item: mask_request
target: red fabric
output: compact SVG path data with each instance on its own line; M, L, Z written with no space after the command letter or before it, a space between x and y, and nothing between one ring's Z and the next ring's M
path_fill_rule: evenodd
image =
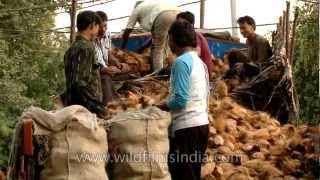
M196 32L197 42L197 48L198 54L199 56L206 65L208 69L209 74L210 73L212 72L213 64L211 56L211 52L209 48L208 43L204 36L199 32Z

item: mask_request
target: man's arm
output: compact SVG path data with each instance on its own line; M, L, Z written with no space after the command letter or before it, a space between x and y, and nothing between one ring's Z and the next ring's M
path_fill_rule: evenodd
M172 80L173 84L172 85L171 84L172 88L171 96L167 105L171 110L181 109L185 107L187 103L187 102L190 98L190 88L191 78L190 80L191 68L186 63L180 60L176 60L172 70L173 71L172 76Z
M121 73L121 70L114 66L106 66L108 67L104 67L99 71L103 74L104 74L108 75L113 76L117 74Z
M91 82L92 76L91 71L96 70L98 67L99 69L99 64L95 64L94 57L94 50L87 49L84 49L80 50L78 55L77 58L77 65L74 67L76 68L75 73L76 78L75 79L75 83L80 87L85 87L89 85L89 82Z
M121 47L123 49L125 49L127 45L129 37L129 36L131 33L133 29L127 29L129 28L125 29L125 30L122 37L123 41Z
M139 8L135 8L137 9L134 9L129 19L125 30L122 37L123 39L122 45L121 47L122 49L126 48L129 36L133 29L136 23L138 22L139 18Z

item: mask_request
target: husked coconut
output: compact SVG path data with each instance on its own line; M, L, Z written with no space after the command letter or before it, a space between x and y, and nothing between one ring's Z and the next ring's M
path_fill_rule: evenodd
M220 135L216 135L213 140L215 145L217 146L222 145L224 144L224 140Z
M209 174L206 176L201 178L201 180L217 180L217 179L213 174Z
M242 130L246 131L249 130L253 130L254 129L250 123L248 121L242 120L243 121L238 121L238 125L241 126ZM239 127L238 127L239 129L241 128Z
M240 172L237 172L233 173L230 177L229 175L228 180L252 180L252 176L251 178L250 176Z
M296 132L296 128L292 125L291 124L287 124L282 127L281 128L281 134L285 135L288 139L289 138L292 137Z
M233 135L236 136L238 135L237 126L237 121L236 121L232 119L228 119L227 121L226 119L226 127L225 129L227 133L228 131L228 133Z
M217 134L217 130L212 126L209 126L209 134L207 135L212 136L213 136Z
M275 129L277 130L270 131L270 135L274 137L276 137L280 135L281 133L281 129L279 128Z
M299 179L293 176L284 176L284 180L297 180Z
M259 146L259 147L263 147L268 148L270 147L270 145L269 141L268 141L264 139L259 139L259 141L258 139L256 144L260 145Z
M229 169L233 169L235 166L230 162L225 162L227 163L222 163L218 165L224 170Z
M301 164L301 162L297 159L293 159L285 158L284 160L280 162L281 166L281 168L285 174L290 174L294 172L298 169L300 168Z
M258 159L265 160L265 154L262 152L255 152L250 156L254 159Z
M208 163L207 163L203 165L202 164L201 171L201 177L205 177L209 175L214 171L216 164L214 162L210 162Z
M255 131L251 134L249 135L252 136L253 139L269 139L270 137L270 135L268 129L264 128L263 129L259 129Z
M228 95L228 88L226 84L223 80L220 80L215 83L213 96L217 97L215 98L220 98L227 97Z
M262 167L262 171L263 173L273 177L276 177L283 176L283 172L269 163L265 163Z
M263 167L265 162L260 159L255 159L247 161L244 163L244 165L245 167L254 169L258 171L261 171Z
M225 141L229 141L233 143L234 144L238 141L236 139L233 135L226 133L225 133L221 134L221 135Z
M235 145L231 142L229 141L225 141L224 145L225 143L225 147L226 146L232 151L236 150L235 149Z
M285 147L284 147L280 145L275 145L277 146L271 146L269 151L271 155L278 156L284 153L285 151Z
M218 165L216 165L214 171L213 170L213 174L215 177L219 177L223 176L224 173L222 168Z
M232 152L232 151L228 146L222 145L224 146L219 146L218 149L218 153L225 154L231 154Z
M243 150L247 152L251 151L256 145L253 143L246 143L248 144L244 144L242 147Z
M214 117L213 126L217 131L221 133L224 132L226 126L225 121L226 118L222 115L224 114L216 114Z

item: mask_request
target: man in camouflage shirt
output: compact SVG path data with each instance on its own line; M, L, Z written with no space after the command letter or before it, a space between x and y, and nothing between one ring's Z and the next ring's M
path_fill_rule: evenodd
M77 25L78 33L75 41L67 51L64 57L65 68L66 84L67 90L65 96L65 105L81 105L85 107L92 112L98 114L98 116L103 115L105 109L102 103L102 95L99 65L95 56L95 51L94 46L92 40L94 40L98 33L100 20L96 13L92 11L83 11L78 14L77 19Z

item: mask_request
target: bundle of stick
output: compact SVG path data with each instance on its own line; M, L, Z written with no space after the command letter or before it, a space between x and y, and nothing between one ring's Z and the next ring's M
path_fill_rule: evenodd
M261 68L261 70L259 74L248 81L243 82L230 79L227 81L231 89L230 96L234 98L236 101L250 109L255 110L265 111L269 113L274 117L280 120L285 123L287 118L286 112L288 113L291 101L289 88L291 84L287 72L287 67L283 64L277 63L276 58L280 58L280 60L283 60L283 57L279 56L280 57L274 56L271 62Z

